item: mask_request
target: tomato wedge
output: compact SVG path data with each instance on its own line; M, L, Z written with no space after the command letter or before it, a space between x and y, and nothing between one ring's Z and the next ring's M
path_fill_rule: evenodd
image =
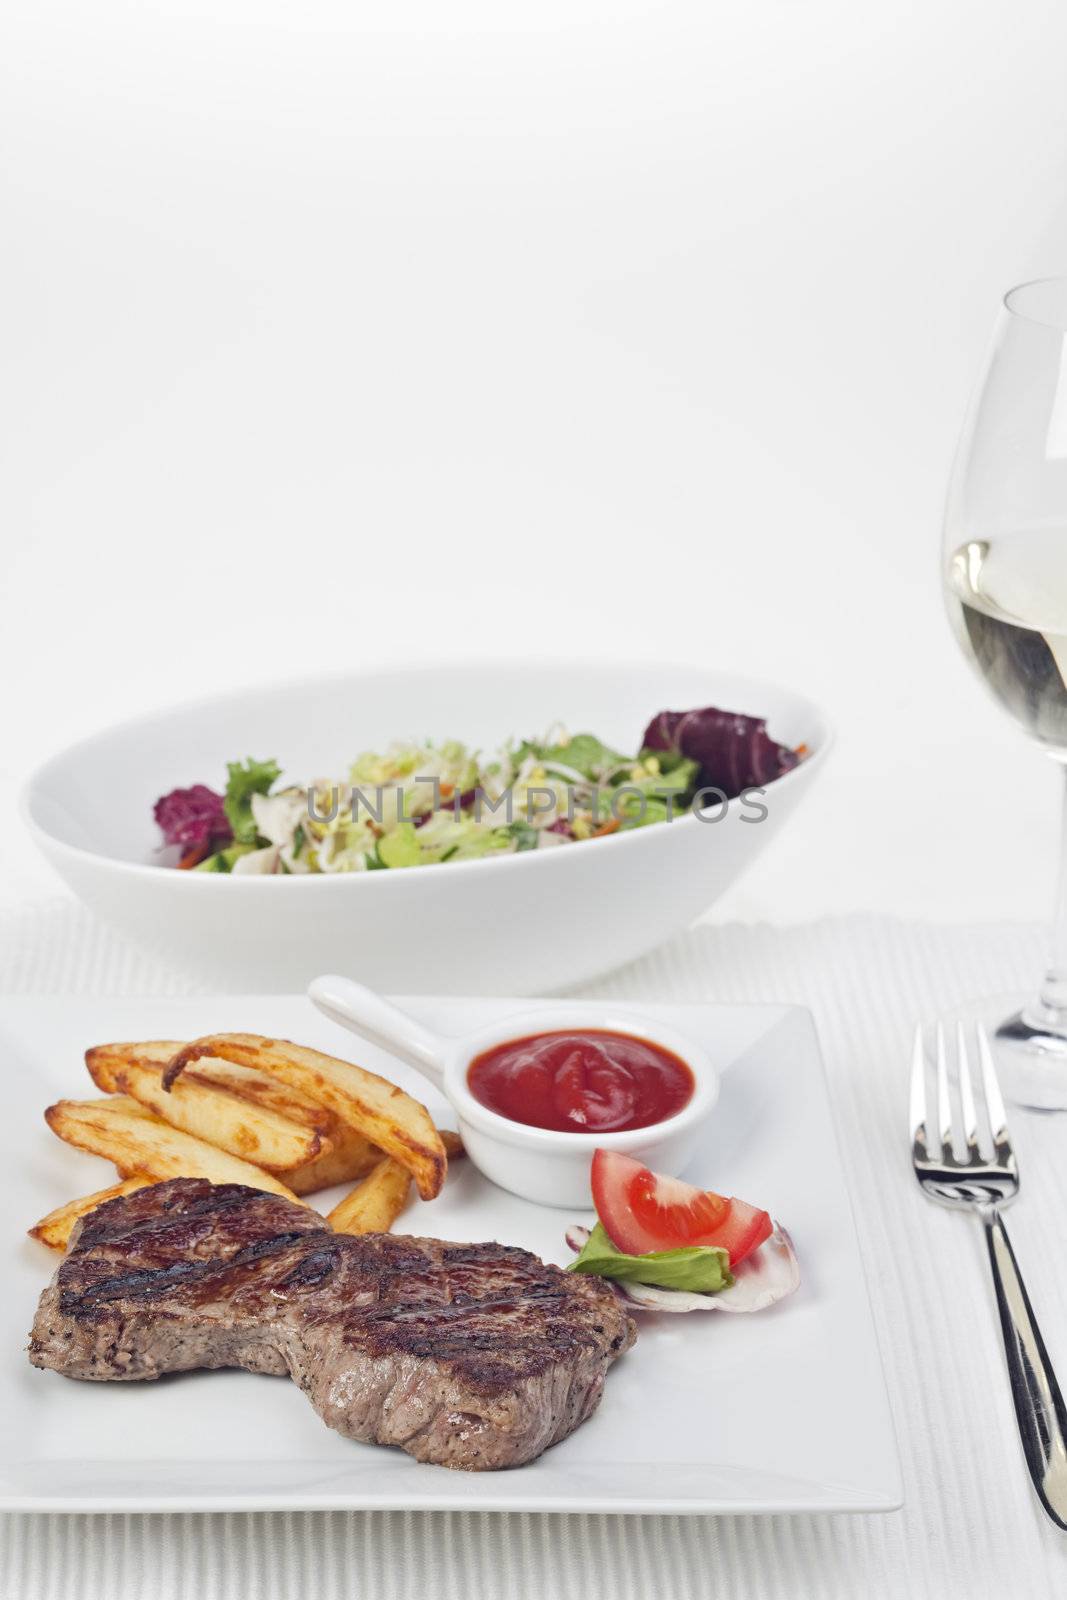
M591 1181L593 1198L598 1217L616 1248L631 1256L695 1245L715 1246L728 1250L731 1268L737 1265L770 1236L774 1228L769 1214L735 1198L725 1198L672 1177L656 1174L630 1156L598 1148L592 1160Z

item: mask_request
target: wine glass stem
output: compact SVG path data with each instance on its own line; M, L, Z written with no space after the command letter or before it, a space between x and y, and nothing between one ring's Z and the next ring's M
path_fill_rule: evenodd
M1062 1027L1067 1018L1067 761L1060 761L1060 767L1064 786L1062 799L1061 828L1055 911L1049 963L1039 997L1042 1009L1048 1014L1044 1020L1048 1022L1055 1020Z

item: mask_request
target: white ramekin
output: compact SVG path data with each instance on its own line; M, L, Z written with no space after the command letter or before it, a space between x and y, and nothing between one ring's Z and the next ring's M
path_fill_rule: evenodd
M593 1002L554 1003L514 1013L490 1026L457 1038L437 1035L369 989L343 977L329 975L316 978L307 990L313 1003L331 1019L408 1063L437 1087L455 1109L467 1155L485 1176L512 1193L544 1205L588 1209L591 1203L589 1174L594 1149L602 1148L634 1155L652 1168L676 1174L686 1167L719 1096L719 1076L703 1049L692 1040L614 1004ZM515 1122L487 1108L471 1094L467 1076L471 1062L481 1053L508 1040L570 1029L619 1031L665 1047L688 1064L696 1081L692 1097L680 1111L659 1123L621 1132L577 1133L548 1130Z

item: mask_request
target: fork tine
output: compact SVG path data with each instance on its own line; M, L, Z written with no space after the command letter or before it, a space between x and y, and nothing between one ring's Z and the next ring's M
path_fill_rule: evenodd
M938 1023L936 1031L936 1073L939 1134L943 1161L951 1162L954 1155L952 1136L952 1116L948 1082L946 1048L944 1030L942 1024Z
M918 1025L915 1032L910 1089L909 1114L910 1131L914 1151L924 1158L928 1153L928 1139L926 1125L926 1069L922 1027Z
M1007 1128L1005 1108L999 1088L992 1049L985 1029L980 1024L976 1028L984 1093L988 1118L995 1148L998 1155L1011 1154L1011 1146Z
M957 1050L959 1085L961 1108L968 1159L976 1163L979 1159L977 1135L977 1118L963 1022L957 1020Z

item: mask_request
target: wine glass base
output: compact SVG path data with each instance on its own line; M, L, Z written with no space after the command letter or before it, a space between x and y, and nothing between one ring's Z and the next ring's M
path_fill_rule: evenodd
M965 1003L936 1018L948 1031L950 1049L954 1047L955 1024L962 1022L969 1034L976 1023L985 1027L993 1049L1001 1091L1006 1102L1041 1111L1067 1111L1067 1030L1061 1032L1050 1014L1042 1016L1042 1009L1032 994L1009 993Z

